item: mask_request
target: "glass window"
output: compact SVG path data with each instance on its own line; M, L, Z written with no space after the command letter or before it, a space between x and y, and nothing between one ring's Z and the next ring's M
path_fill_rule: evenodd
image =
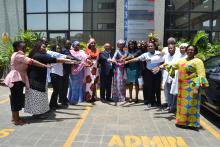
M26 4L27 10L28 13L35 12L46 12L46 0L26 0Z
M49 37L50 43L52 46L56 44L58 44L62 46L63 46L63 44L67 38L67 33L49 33Z
M206 13L191 13L190 23L192 31L193 30L210 30L211 28L211 23L210 25L211 21L211 15Z
M220 10L220 1L218 0L214 0L214 11L217 12Z
M38 30L46 30L46 14L28 14L27 17L27 29Z
M73 30L86 30L91 29L91 13L73 13L71 14L70 15L70 29Z
M42 33L42 31L40 32L36 31L36 34L37 32L40 36L44 37L47 37L47 32L43 31ZM35 31L34 30L34 32L35 32Z
M173 29L188 29L188 13L172 12L174 13L168 13L166 16L166 23L165 21L166 28Z
M67 12L68 10L68 0L48 0L48 12Z
M220 31L220 15L219 14L215 14L213 20L213 30L218 31Z
M103 44L107 42L114 46L115 44L115 32L111 31L94 31L93 34L92 38L93 37L96 39L97 43L97 44L101 45L105 45Z
M70 11L73 12L90 12L91 11L92 1L90 0L70 0Z
M48 14L48 29L51 30L68 30L68 14Z
M165 34L166 38L165 36L165 42L167 42L167 39L170 37L174 37L178 40L183 39L188 39L188 32L186 31L166 31Z
M114 12L115 10L115 0L93 0L93 11L96 12Z
M220 41L220 32L212 32L212 41L215 42Z
M171 10L169 11L173 10L180 11L185 11L189 9L189 0L180 0L182 1L176 0L166 0L166 10Z
M77 40L81 42L87 42L89 39L91 35L91 32L89 31L71 31L70 34L70 40Z
M191 0L191 11L211 11L212 9L212 0Z
M106 29L112 30L110 29L115 29L115 20L115 14L111 13L93 13L93 28L94 30L98 30L99 25L98 24L114 24L114 25L111 25L111 27Z

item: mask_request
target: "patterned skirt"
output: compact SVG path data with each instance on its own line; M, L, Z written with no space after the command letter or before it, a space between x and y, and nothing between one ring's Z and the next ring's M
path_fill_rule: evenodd
M116 102L121 102L125 101L126 90L125 83L125 77L124 79L125 74L124 67L122 66L117 66L116 64L116 67L114 71L113 86L113 93L112 91L113 100Z
M93 60L93 65L90 67L85 68L85 80L86 84L85 95L85 100L88 101L92 100L93 97L96 96L96 89L99 79L99 75L98 71L97 62L96 60Z
M27 89L25 97L25 101L24 112L29 113L35 115L42 114L48 111L49 111L50 107L49 109L48 96L48 92L46 91L47 92L42 92L29 88L31 89Z

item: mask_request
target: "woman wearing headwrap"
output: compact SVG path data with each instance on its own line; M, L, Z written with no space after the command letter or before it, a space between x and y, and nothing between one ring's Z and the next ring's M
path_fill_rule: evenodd
M91 38L88 43L88 46L85 52L87 54L89 59L91 60L92 64L90 67L85 68L86 87L85 94L85 98L87 102L93 102L95 101L96 93L96 87L99 80L98 69L98 60L100 52L101 51L97 48L96 47L96 43L95 39Z
M70 105L71 104L76 104L84 101L85 90L84 83L84 67L87 66L88 66L87 59L88 57L83 50L80 50L80 42L76 41L75 40L72 44L72 48L70 51L71 55L81 60L81 63L77 65L72 65L71 70L70 80L69 89L68 97Z
M127 56L128 52L125 48L125 41L123 40L118 40L117 45L118 49L115 53L113 57L112 61L115 65L114 73L113 84L113 90L112 95L114 101L117 106L117 102L121 102L125 101L125 97L126 91L124 75L125 75L124 64L124 60Z

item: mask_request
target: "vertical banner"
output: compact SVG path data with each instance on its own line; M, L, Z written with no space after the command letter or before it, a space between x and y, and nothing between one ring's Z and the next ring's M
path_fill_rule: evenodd
M128 39L128 0L124 0L124 39L127 43Z

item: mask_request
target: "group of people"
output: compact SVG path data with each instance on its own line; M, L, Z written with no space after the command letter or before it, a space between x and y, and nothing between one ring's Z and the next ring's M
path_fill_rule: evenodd
M12 121L17 125L21 125L25 123L19 116L19 112L24 106L24 111L31 114L35 117L40 118L44 118L46 113L51 109L54 110L60 107L58 102L65 106L72 104L74 105L84 101L93 102L97 100L97 87L100 80L100 100L104 103L108 101L117 103L126 101L138 103L139 91L139 85L143 82L143 87L144 104L150 107L161 106L161 87L163 87L166 100L166 105L168 112L176 112L176 125L181 127L186 126L188 127L199 128L201 92L203 88L209 86L206 79L204 66L202 61L194 56L198 53L198 47L184 43L180 45L180 48L176 47L176 40L172 37L168 39L168 46L159 52L157 43L153 38L146 41L141 41L137 42L133 40L128 41L127 46L124 40L117 40L117 49L114 51L110 43L104 43L104 52L96 47L96 42L94 38L90 39L85 50L79 47L81 42L66 40L63 49L58 45L51 50L47 50L48 43L45 39L38 42L27 57L24 53L25 43L19 40L13 44L14 52L11 58L11 71L5 79L5 84L11 89L10 101L11 99ZM50 80L54 91L53 92L49 104L48 100L47 84ZM129 98L126 100L126 87L129 91ZM133 99L133 87L135 87L135 99ZM26 91L23 95L23 89L26 85Z

